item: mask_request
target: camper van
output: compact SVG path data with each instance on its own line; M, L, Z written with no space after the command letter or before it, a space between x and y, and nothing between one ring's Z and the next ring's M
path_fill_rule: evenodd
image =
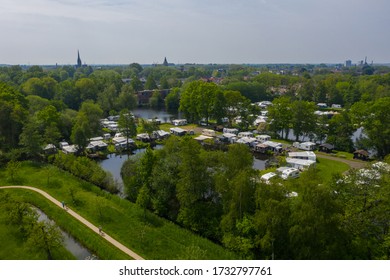
M186 134L187 132L188 131L180 128L170 128L170 133L175 135L178 136L182 136Z
M294 142L293 145L293 147L303 150L310 151L312 151L316 149L316 144L312 142L305 142L301 143L297 142Z
M256 139L261 143L265 143L263 142L269 141L271 140L271 136L267 135L259 135L255 137L257 138Z
M176 120L172 120L172 124L176 126L180 126L187 125L187 120L185 119L174 119Z
M216 136L216 132L214 130L210 129L203 129L202 131L202 135L211 137L215 137Z
M228 133L237 135L238 133L238 129L232 128L223 128L223 133Z
M300 174L298 169L294 168L289 168L287 169L286 169L281 173L280 177L285 180L292 178L298 178Z
M271 179L276 177L277 175L277 174L273 172L268 172L270 173L267 173L261 176L261 179L264 183L268 184L272 183L270 181Z

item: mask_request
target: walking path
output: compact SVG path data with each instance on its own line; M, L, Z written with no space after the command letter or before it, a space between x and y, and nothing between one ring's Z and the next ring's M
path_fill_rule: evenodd
M136 260L143 260L143 258L122 244L110 236L105 233L101 233L98 227L94 225L84 218L72 210L68 208L66 208L66 212L78 220L98 234L103 238L122 251ZM0 189L14 189L12 188L26 189L34 191L39 193L59 207L62 208L62 203L54 198L50 195L42 190L41 190L37 188L26 186L2 186Z
M367 162L363 162L359 161L350 160L343 158L332 156L319 153L315 153L318 158L323 158L332 160L342 162L347 164L353 169L359 169L364 168L367 164Z

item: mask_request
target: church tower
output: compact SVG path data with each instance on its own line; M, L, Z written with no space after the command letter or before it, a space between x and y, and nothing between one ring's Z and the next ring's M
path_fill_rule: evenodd
M81 62L79 51L78 51L77 66L75 67L80 68L82 65L82 60Z
M169 65L167 61L166 56L164 59L163 66L168 66Z

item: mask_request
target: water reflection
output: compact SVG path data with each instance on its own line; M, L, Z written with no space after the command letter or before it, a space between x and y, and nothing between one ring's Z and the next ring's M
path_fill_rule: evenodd
M164 123L168 123L169 122L173 119L177 118L181 118L181 114L171 114L165 111L149 109L147 108L139 108L132 110L133 114L138 117L146 119L158 118L159 119Z

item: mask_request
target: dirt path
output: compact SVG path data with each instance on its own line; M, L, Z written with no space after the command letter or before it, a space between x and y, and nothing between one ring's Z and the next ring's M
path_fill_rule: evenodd
M94 225L84 218L72 210L68 208L66 208L66 212L78 220L98 234L103 238L122 251L131 257L136 260L143 260L143 258L122 244L110 236L105 233L101 234L98 227ZM4 187L0 187L0 189L10 189L14 188L25 189L31 190L39 193L59 207L63 208L61 202L57 200L47 193L37 188L26 186L2 186Z
M336 161L342 162L347 164L353 169L359 169L363 168L368 164L365 162L350 160L333 156L316 153L316 156L319 158L323 158Z

